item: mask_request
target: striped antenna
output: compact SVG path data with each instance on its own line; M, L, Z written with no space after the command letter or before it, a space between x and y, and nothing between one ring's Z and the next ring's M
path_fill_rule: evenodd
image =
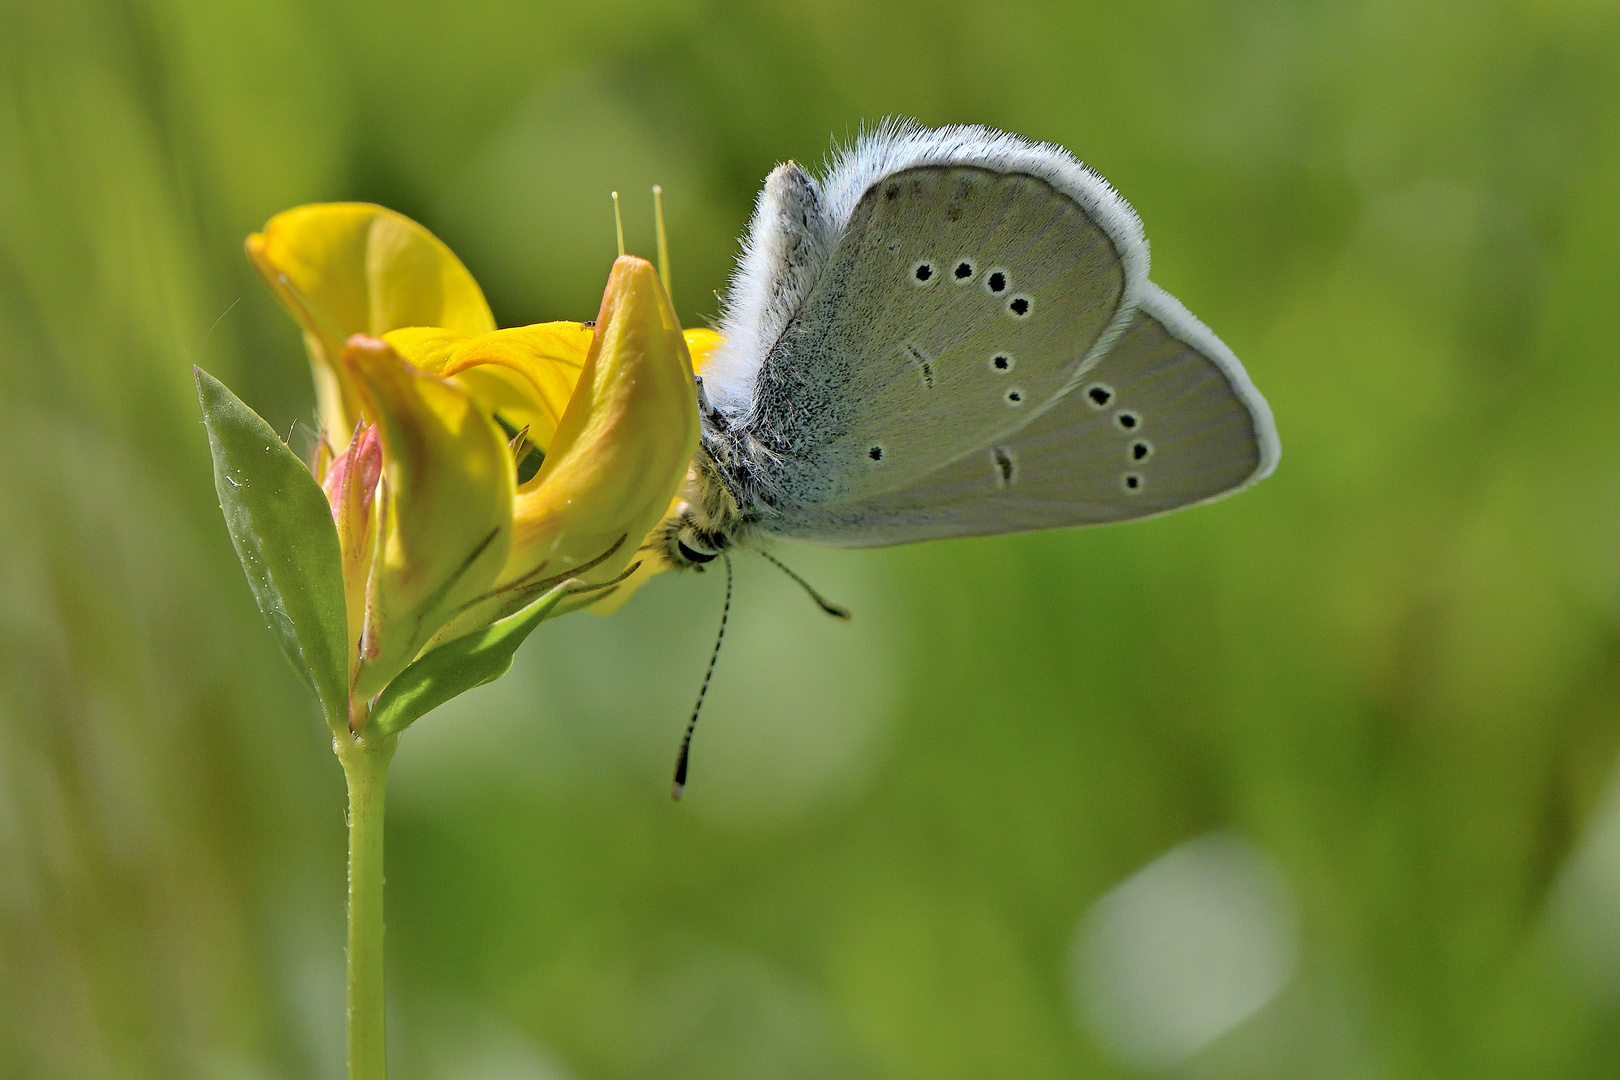
M843 621L849 621L852 613L846 608L827 599L799 575L766 551L762 549L754 549L763 557L801 587L812 600L827 614Z
M725 600L719 628L708 667L693 709L679 752L672 790L672 799L680 801L686 785L691 745L695 729L721 648L724 639L732 599L733 585L732 564L728 554L722 553L726 571L726 585Z

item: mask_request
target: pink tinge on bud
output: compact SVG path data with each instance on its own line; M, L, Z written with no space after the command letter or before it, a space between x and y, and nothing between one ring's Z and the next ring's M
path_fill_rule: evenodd
M332 461L322 486L332 508L334 519L341 527L343 520L343 507L355 499L361 523L366 521L382 469L382 448L377 426L373 424L362 431L351 441L347 450ZM352 469L354 482L358 483L358 491L345 489Z
M374 424L363 429L357 428L345 451L332 460L322 484L332 510L340 546L351 643L358 640L363 624L365 590L370 569L375 529L371 512L383 467L383 449L378 427ZM351 671L359 659L351 653L350 661Z

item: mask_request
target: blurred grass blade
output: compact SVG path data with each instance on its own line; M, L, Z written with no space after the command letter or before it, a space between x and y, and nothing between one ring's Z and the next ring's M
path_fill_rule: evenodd
M570 592L579 591L582 585L576 578L562 582L519 611L478 631L447 643L423 655L392 680L378 698L368 723L378 739L398 732L439 705L471 689L500 678L510 669L516 649Z
M340 546L328 501L305 463L283 444L277 433L218 380L196 367L195 378L213 458L216 489L228 529L260 610L294 667L316 693L333 731L346 731L348 723L348 637Z

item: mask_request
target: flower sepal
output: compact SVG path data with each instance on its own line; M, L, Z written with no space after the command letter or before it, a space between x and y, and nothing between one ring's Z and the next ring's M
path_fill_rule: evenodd
M260 611L295 670L315 692L333 732L347 734L349 722L349 639L341 545L328 498L306 463L288 448L268 423L207 372L193 368L213 463L216 489L226 525Z
M516 649L567 597L610 589L632 574L640 564L634 564L615 580L592 586L574 577L557 584L520 611L480 629L427 651L390 682L373 706L366 729L369 737L384 738L398 733L426 713L462 693L498 679L510 669Z

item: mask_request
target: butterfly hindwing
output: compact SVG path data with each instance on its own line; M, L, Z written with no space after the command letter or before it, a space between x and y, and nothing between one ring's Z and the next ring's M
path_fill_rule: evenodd
M1232 352L1170 295L1149 284L1127 330L1067 394L1023 428L992 441L901 490L828 508L825 521L792 533L812 541L843 546L877 546L933 539L1106 523L1151 516L1216 498L1255 483L1273 470L1280 450L1269 410Z

